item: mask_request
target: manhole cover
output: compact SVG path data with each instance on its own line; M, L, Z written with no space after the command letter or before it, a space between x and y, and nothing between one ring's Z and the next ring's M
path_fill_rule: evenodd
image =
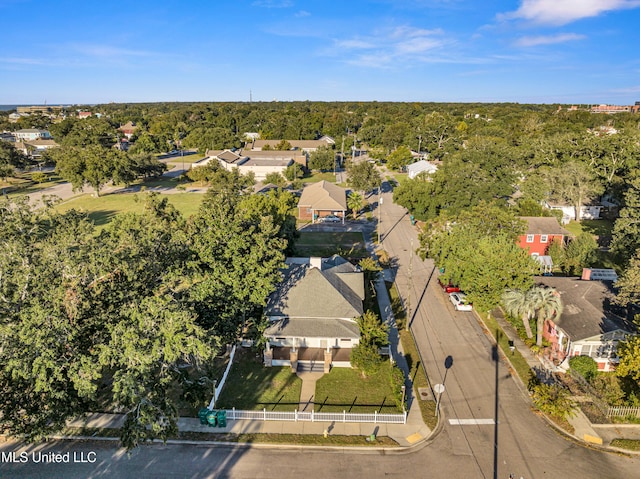
M431 392L429 388L418 388L418 392L421 400L427 400L431 399Z

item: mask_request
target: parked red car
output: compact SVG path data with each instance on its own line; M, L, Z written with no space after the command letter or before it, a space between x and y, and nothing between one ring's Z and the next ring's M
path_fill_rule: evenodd
M460 288L459 287L452 284L453 283L443 284L443 283L439 277L438 279L438 283L445 293L449 294L452 293L456 293L460 292Z

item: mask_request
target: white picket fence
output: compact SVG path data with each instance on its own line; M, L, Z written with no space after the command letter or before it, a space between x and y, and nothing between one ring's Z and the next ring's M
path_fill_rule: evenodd
M386 424L406 424L407 413L397 414L363 413L348 413L345 411L338 413L318 412L312 411L308 412L296 411L291 412L275 411L268 411L264 409L260 411L242 410L233 409L225 411L227 420L245 420L268 421L288 421L295 422L299 421L314 422L340 422Z
M606 416L609 417L622 417L631 416L640 417L640 407L609 407Z

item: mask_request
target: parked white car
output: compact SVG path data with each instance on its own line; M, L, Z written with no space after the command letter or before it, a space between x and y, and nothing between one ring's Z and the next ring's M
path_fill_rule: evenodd
M454 292L449 294L450 300L454 306L455 310L460 311L472 311L472 304L467 299L465 293Z
M326 216L317 218L317 222L330 223L337 223L342 221L341 218L335 215L328 215Z

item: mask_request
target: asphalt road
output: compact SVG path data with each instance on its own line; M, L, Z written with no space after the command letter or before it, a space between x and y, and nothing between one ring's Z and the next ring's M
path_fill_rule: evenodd
M446 386L441 398L442 427L431 441L414 450L395 453L340 449L324 450L290 447L277 448L182 445L157 445L140 447L129 456L110 442L51 442L39 447L44 450L62 454L69 452L69 462L55 463L33 462L39 456L10 443L0 444L0 477L131 478L327 478L398 478L417 477L440 478L492 478L507 479L511 473L517 479L554 478L638 478L640 458L623 456L588 448L563 436L532 412L528 398L509 374L504 363L493 359L491 344L472 313L455 312L445 296L433 283L433 265L411 254L412 245L417 248L417 234L404 211L392 203L391 193L386 192L381 212L384 246L393 256L398 269L397 283L404 295L411 289L409 306L415 314L411 326L431 380ZM21 452L26 452L24 463L14 462L8 452L14 452L19 460ZM452 357L451 368L445 368L446 357ZM77 458L95 462L73 462L74 451Z

